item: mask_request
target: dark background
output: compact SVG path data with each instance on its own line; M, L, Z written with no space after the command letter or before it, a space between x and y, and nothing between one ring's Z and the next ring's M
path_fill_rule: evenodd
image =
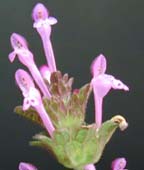
M104 120L111 118L113 115L121 113L126 118L129 123L129 128L124 132L117 131L106 148L103 156L97 166L97 169L109 170L111 161L117 157L125 157L128 161L127 168L130 170L143 169L143 158L144 144L143 129L144 115L143 111L144 101L144 25L144 0L65 0L43 0L42 2L49 8L51 15L56 17L59 21L57 25L53 27L53 31L52 40L57 62L58 69L63 72L68 72L70 75L75 77L74 87L79 87L90 81L91 77L90 72L90 65L95 56L102 52L107 57L108 63L107 73L112 74L116 77L122 80L130 87L130 92L116 91L111 91L104 101ZM46 62L43 54L42 45L39 36L32 27L31 13L33 6L39 1L33 0L22 1L18 0L1 0L0 3L0 115L0 170L16 170L20 161L32 162L42 170L51 169L63 170L65 168L60 165L46 152L38 148L29 147L28 143L33 135L41 130L41 129L13 113L13 108L17 105L21 104L22 100L21 94L15 84L14 78L14 74L17 68L23 67L17 60L12 65L8 60L7 55L12 51L10 46L9 39L12 32L16 32L22 34L28 40L30 49L34 52L38 66ZM94 121L94 109L92 95L87 110L87 121L90 123Z

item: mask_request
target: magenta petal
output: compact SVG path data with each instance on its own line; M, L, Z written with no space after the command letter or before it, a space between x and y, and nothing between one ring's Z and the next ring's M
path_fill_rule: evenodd
M41 19L44 20L47 18L48 18L49 14L47 8L41 3L37 3L39 4L36 4L33 10L32 15L33 20L36 22Z
M112 87L113 89L117 89L122 90L129 91L129 87L125 85L122 81L115 79L113 79L112 82Z
M125 158L118 158L114 160L111 165L112 170L124 170L124 168L125 168L127 163Z
M12 62L13 62L16 56L16 53L14 51L10 53L8 57L11 63Z
M37 168L33 165L29 163L21 162L19 164L19 170L37 170Z
M56 18L54 17L48 17L48 21L50 25L53 25L57 23L58 22Z
M30 106L30 102L28 98L24 98L23 103L23 108L22 106L23 111L25 111L29 109L31 105Z
M94 89L95 93L97 93L98 97L102 98L106 95L108 95L106 94L110 91L111 87L111 82L109 80L105 79L105 77L103 73L102 75L100 75L97 77L92 79L92 82L91 82Z
M96 170L95 166L93 165L95 164L87 164L84 168L84 170Z
M41 94L40 94L39 90L38 90L35 88L31 87L29 91L29 98L31 106L33 106L34 107L42 104Z
M10 38L11 44L14 50L15 49L19 49L23 48L28 49L27 41L26 41L24 37L16 33L13 33Z
M40 67L40 72L43 78L46 79L50 84L50 80L51 74L49 67L46 65L44 65Z
M35 87L34 83L31 77L28 73L27 71L26 73L26 71L22 69L18 69L15 74L15 78L16 82L23 93L23 94L25 97L28 93L31 87Z
M107 65L106 60L106 59L103 54L100 54L99 56L95 58L91 65L91 71L93 76L95 77L101 74L105 73Z
M23 103L23 110L25 110L29 109L30 106L34 107L38 106L42 104L42 101L40 93L35 87L31 87L28 92L26 97L25 95L24 98L25 96Z

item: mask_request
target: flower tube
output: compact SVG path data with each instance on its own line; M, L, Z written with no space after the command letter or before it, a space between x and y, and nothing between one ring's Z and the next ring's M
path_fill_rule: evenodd
M34 8L32 13L32 17L34 21L33 27L36 28L36 29L40 36L42 40L43 46L49 68L51 72L55 72L57 70L56 68L56 64L53 50L50 38L51 32L51 25L53 25L57 23L57 19L49 16L49 13L44 5L40 3L37 3Z

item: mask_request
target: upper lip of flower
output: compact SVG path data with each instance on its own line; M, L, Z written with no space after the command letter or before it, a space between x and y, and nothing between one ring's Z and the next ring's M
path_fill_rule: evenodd
M18 69L15 74L15 79L17 84L21 90L24 96L28 96L26 95L28 94L31 87L35 87L34 83L31 77L26 71L22 69Z
M49 13L46 7L41 3L37 3L34 8L32 13L32 17L34 20L35 21L42 19L44 19L48 18L49 14Z
M11 44L14 50L15 49L28 49L28 45L27 42L24 37L16 33L12 33L11 37L10 38Z

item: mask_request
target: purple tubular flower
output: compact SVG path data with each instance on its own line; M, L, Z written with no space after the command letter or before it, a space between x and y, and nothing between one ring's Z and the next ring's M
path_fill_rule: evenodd
M95 106L95 121L97 125L97 127L100 127L102 122L102 109L103 99L107 94L110 90L111 88L115 89L128 91L129 90L128 86L127 86L121 81L117 79L113 76L111 75L105 74L107 64L106 63L106 59L101 53L93 62L91 66L91 70L93 77L91 81L91 85L93 89L94 94Z
M50 38L51 32L51 25L53 25L57 23L57 19L53 17L50 17L48 12L46 8L43 4L39 3L34 7L32 14L32 17L34 21L33 27L36 28L36 29L40 36L42 40L43 45L45 54L46 56L47 62L51 72L55 72L57 70L56 67L55 59L53 50Z
M93 165L95 164L89 164L85 166L84 169L85 170L96 170L95 166Z
M42 78L40 73L34 61L34 59L33 54L29 51L26 41L21 35L14 33L13 33L10 38L12 47L15 50L9 54L9 59L12 63L13 62L16 56L17 55L20 62L26 66L28 68L32 75L35 81L41 90L44 96L50 98L51 96L51 95L45 83L44 82L43 78Z
M51 74L49 67L46 65L44 65L40 67L40 72L43 78L46 79L50 84L50 80Z
M55 130L55 129L43 105L40 93L34 86L31 81L32 80L29 74L25 71L21 69L20 69L16 71L15 76L16 82L19 87L20 88L22 92L24 97L23 106L23 110L27 110L28 109L32 106L38 112L45 127L49 133L52 138L53 131Z
M33 165L29 163L24 162L20 162L19 165L19 170L37 170L37 168Z
M127 170L123 168L127 167L126 166L127 162L125 158L118 158L114 160L111 165L111 169L114 170Z

